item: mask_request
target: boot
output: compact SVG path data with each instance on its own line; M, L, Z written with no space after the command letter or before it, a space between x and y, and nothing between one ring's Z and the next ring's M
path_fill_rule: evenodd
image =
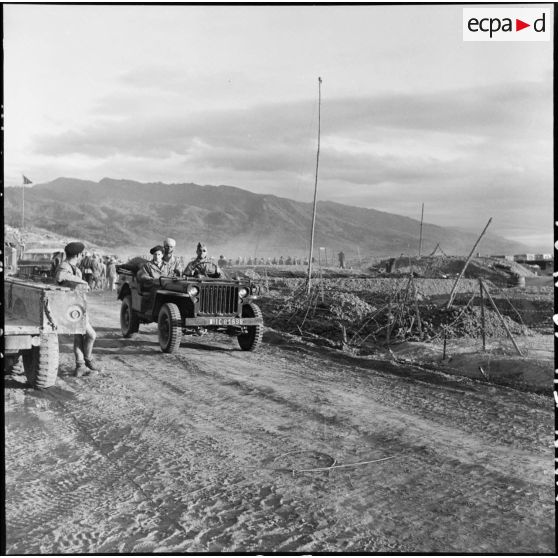
M101 371L102 371L102 369L95 359L92 358L88 359L86 357L85 362L85 366L89 369L88 371L88 375L92 375Z
M84 362L77 362L74 374L75 377L81 377L88 374L89 371L87 367Z

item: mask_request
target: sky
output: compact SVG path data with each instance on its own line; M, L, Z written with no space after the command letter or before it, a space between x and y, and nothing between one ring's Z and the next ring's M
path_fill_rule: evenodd
M491 231L551 253L553 238L552 42L467 42L462 37L463 5L322 6L318 5L230 6L202 5L4 5L4 184L21 185L23 173L37 185L63 176L98 181L105 177L151 182L236 186L253 192L312 202L315 187L319 125L318 199L381 210L420 219L423 203L425 222L479 231L492 216Z

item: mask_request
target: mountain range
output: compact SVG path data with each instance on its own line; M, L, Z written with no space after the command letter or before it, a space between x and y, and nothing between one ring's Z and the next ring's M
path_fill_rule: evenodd
M312 215L312 203L304 203L272 195L253 193L237 187L225 186L203 186L191 183L175 184L150 183L104 178L98 182L69 178L59 178L50 182L25 188L25 222L65 237L79 238L125 255L143 253L169 235L177 240L177 254L192 255L199 240L208 244L211 254L234 258L240 255L255 257L304 256L308 254ZM416 255L419 247L420 221L399 215L326 201L318 201L316 213L314 251L323 246L331 257L342 249L348 258L357 257L364 259L383 256ZM446 254L467 255L481 233L423 223L421 254L427 255L439 246ZM483 238L477 250L483 254L508 254L529 252L529 247L489 232ZM7 225L20 226L22 213L22 187L7 187L4 191L4 217Z

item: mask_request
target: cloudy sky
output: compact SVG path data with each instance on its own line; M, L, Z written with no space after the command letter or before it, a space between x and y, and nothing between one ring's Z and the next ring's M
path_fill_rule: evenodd
M63 176L97 181L105 177L172 183L224 184L309 202L313 199L318 123L318 76L322 76L321 133L318 198L420 218L421 203L425 203L425 221L480 231L492 216L491 231L551 251L552 244L553 163L552 158L552 42L463 42L461 5L373 6L166 6L6 5L4 15L5 184L21 184L22 172L37 184Z

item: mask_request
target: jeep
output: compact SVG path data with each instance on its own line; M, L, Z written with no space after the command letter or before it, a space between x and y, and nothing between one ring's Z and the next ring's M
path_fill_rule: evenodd
M159 277L153 286L146 287L137 281L134 271L120 266L116 268L119 275L117 297L121 302L120 319L122 336L127 338L138 332L141 323L157 323L160 348L164 353L172 353L178 349L183 335L202 334L208 331L220 332L237 337L240 348L245 351L255 351L261 343L263 334L263 318L260 308L254 303L260 288L249 280L219 278L219 279L188 277Z

